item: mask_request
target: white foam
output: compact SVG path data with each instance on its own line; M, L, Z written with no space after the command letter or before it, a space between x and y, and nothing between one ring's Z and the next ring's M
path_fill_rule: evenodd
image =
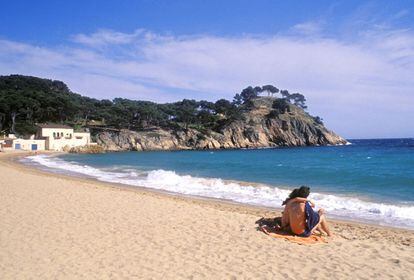
M231 200L242 203L272 207L280 207L282 202L289 194L290 190L264 185L258 185L224 180L217 178L203 178L186 175L180 175L173 171L159 170L144 172L128 167L116 167L109 170L96 168L86 165L65 161L59 158L42 155L26 157L29 161L55 170L86 175L103 181L150 188L183 194ZM317 201L317 207L326 209L329 214L344 218L371 221L380 224L414 228L414 206L396 205L365 201L356 198L318 193L312 193L310 199Z
M348 141L347 140L345 144L341 143L335 144L334 146L339 146L350 145L354 145L350 142ZM327 144L327 146L332 146L331 144Z

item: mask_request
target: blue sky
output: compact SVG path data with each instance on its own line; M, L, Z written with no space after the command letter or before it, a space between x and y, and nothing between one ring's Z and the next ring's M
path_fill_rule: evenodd
M393 137L414 137L414 131L414 58L414 1L408 1L22 1L6 1L0 10L0 74L20 73L65 81L73 91L97 98L123 97L165 102L188 98L215 100L222 97L231 99L234 94L249 85L273 84L280 88L303 93L308 99L310 113L322 116L329 128L348 138Z

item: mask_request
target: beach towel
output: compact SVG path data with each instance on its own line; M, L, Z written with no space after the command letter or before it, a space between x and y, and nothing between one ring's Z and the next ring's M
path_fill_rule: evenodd
M314 234L308 237L296 236L290 233L284 231L280 229L281 223L281 219L282 218L278 217L273 219L266 218L262 218L255 222L258 224L260 230L266 234L272 237L282 239L298 244L305 245L316 244L320 244L329 243L321 236Z
M314 234L308 237L296 236L286 232L272 228L272 229L265 227L261 227L260 229L266 234L270 236L275 238L284 239L297 244L304 245L317 244L321 244L328 243L322 236L314 235Z

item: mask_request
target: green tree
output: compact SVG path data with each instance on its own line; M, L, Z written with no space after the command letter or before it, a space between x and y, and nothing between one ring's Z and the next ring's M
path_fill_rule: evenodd
M195 123L196 119L196 114L198 105L196 101L192 100L184 99L183 101L179 102L176 103L176 111L177 121L184 123L186 129L188 129L189 124Z
M279 99L281 98L277 99L273 102L272 107L278 113L283 114L287 112L289 112L290 108L289 106L289 102L285 99Z
M290 101L297 106L301 107L303 109L307 109L307 106L305 105L306 101L306 99L304 95L298 93L294 93L290 95L289 98Z
M272 98L274 94L279 92L279 89L272 85L266 85L262 87L262 91L266 91L268 94L268 96L272 96Z
M76 126L92 126L91 120L100 120L105 126L115 128L126 128L134 130L149 129L156 127L165 127L171 129L181 129L190 127L201 130L210 129L219 132L223 126L237 120L243 120L244 113L254 107L252 100L258 97L258 93L265 91L270 95L279 91L277 88L271 85L248 87L235 95L232 102L222 99L212 102L203 100L199 101L186 99L177 102L162 104L146 101L139 101L122 98L116 98L112 100L99 100L71 92L67 85L60 81L56 81L27 76L15 75L0 76L0 131L5 131L27 134L32 132L36 123L63 123ZM298 93L291 94L286 90L280 91L285 101L290 102L305 109L306 98ZM273 108L273 112L283 109L283 103Z
M236 106L239 106L243 104L243 100L242 96L238 93L234 96L233 101L232 103Z
M285 98L289 100L290 94L288 90L280 90L280 94L281 94L283 98Z
M258 92L252 87L250 86L246 88L241 91L240 95L243 101L244 104L252 99L259 97L258 96Z

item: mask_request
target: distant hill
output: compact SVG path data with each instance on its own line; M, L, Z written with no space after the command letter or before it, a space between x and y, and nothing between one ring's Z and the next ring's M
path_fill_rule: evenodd
M22 135L34 133L36 123L63 123L79 128L89 128L98 142L108 150L144 150L241 148L341 144L347 143L344 139L324 127L320 118L309 115L304 109L306 108L304 96L298 93L291 94L287 91L279 91L275 86L251 87L246 88L231 101L221 99L215 102L199 101L185 99L178 102L162 104L145 101L138 101L119 98L112 100L99 100L72 93L64 82L19 75L9 76L0 76L0 131L9 133L13 132ZM283 98L270 97L276 93L281 93ZM269 97L259 97L264 91Z

